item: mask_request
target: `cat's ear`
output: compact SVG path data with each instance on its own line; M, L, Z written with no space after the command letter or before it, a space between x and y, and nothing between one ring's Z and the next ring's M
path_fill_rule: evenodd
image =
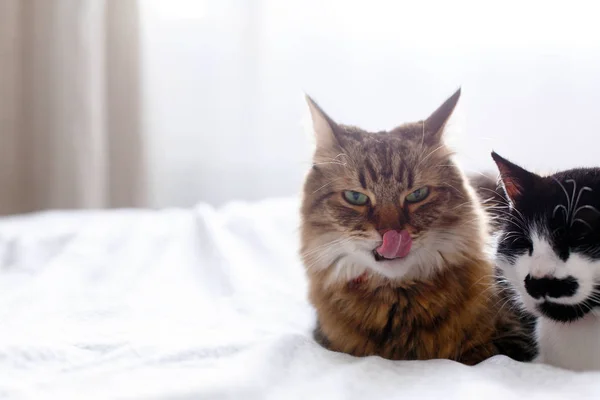
M525 190L532 190L539 178L539 176L526 170L502 157L495 152L492 152L492 157L496 164L499 170L501 182L506 194L513 203L517 201L523 194Z
M459 100L461 94L461 90L460 88L451 96L423 122L424 126L423 129L427 137L427 141L431 144L440 143L446 124L450 118Z
M336 136L337 125L319 106L309 95L304 95L309 109L312 122L312 128L316 142L317 149L331 149L339 146L339 142Z

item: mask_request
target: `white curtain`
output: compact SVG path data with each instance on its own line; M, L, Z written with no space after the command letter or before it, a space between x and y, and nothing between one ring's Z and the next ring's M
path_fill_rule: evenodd
M5 214L51 208L90 208L136 206L144 203L143 177L144 151L141 133L137 2L132 0L0 0L0 159L0 214Z

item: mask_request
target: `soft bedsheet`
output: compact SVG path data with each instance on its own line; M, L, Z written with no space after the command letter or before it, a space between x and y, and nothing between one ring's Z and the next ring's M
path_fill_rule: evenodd
M164 210L81 212L55 212L0 219L0 398L165 399L497 399L521 398L546 400L557 398L600 399L600 373L574 373L542 365L520 364L500 355L472 368L445 360L421 362L394 362L375 357L359 359L318 348L309 335L315 316L306 299L306 281L297 255L298 201L283 199L250 204L235 203L216 210L204 204L189 210Z

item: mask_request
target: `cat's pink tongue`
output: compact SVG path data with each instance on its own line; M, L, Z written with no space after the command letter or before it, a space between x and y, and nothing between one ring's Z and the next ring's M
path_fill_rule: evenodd
M376 250L379 255L387 259L402 258L407 256L411 249L412 241L410 234L407 230L398 231L390 230L383 235L383 244L379 247Z

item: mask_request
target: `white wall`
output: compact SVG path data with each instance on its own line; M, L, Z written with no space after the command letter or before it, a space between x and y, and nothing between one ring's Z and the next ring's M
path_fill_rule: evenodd
M463 86L463 96L455 125L461 132L452 139L467 170L493 168L489 154L491 148L529 168L555 169L581 165L600 165L597 148L600 144L600 31L595 20L598 12L592 2L543 2L405 1L229 0L147 0L142 3L146 99L146 128L150 139L149 178L151 206L187 206L202 201L219 204L232 199L257 199L269 196L286 196L298 193L312 152L300 122L305 114L301 91L309 92L334 119L372 129L385 129L406 121L423 118L459 86Z

